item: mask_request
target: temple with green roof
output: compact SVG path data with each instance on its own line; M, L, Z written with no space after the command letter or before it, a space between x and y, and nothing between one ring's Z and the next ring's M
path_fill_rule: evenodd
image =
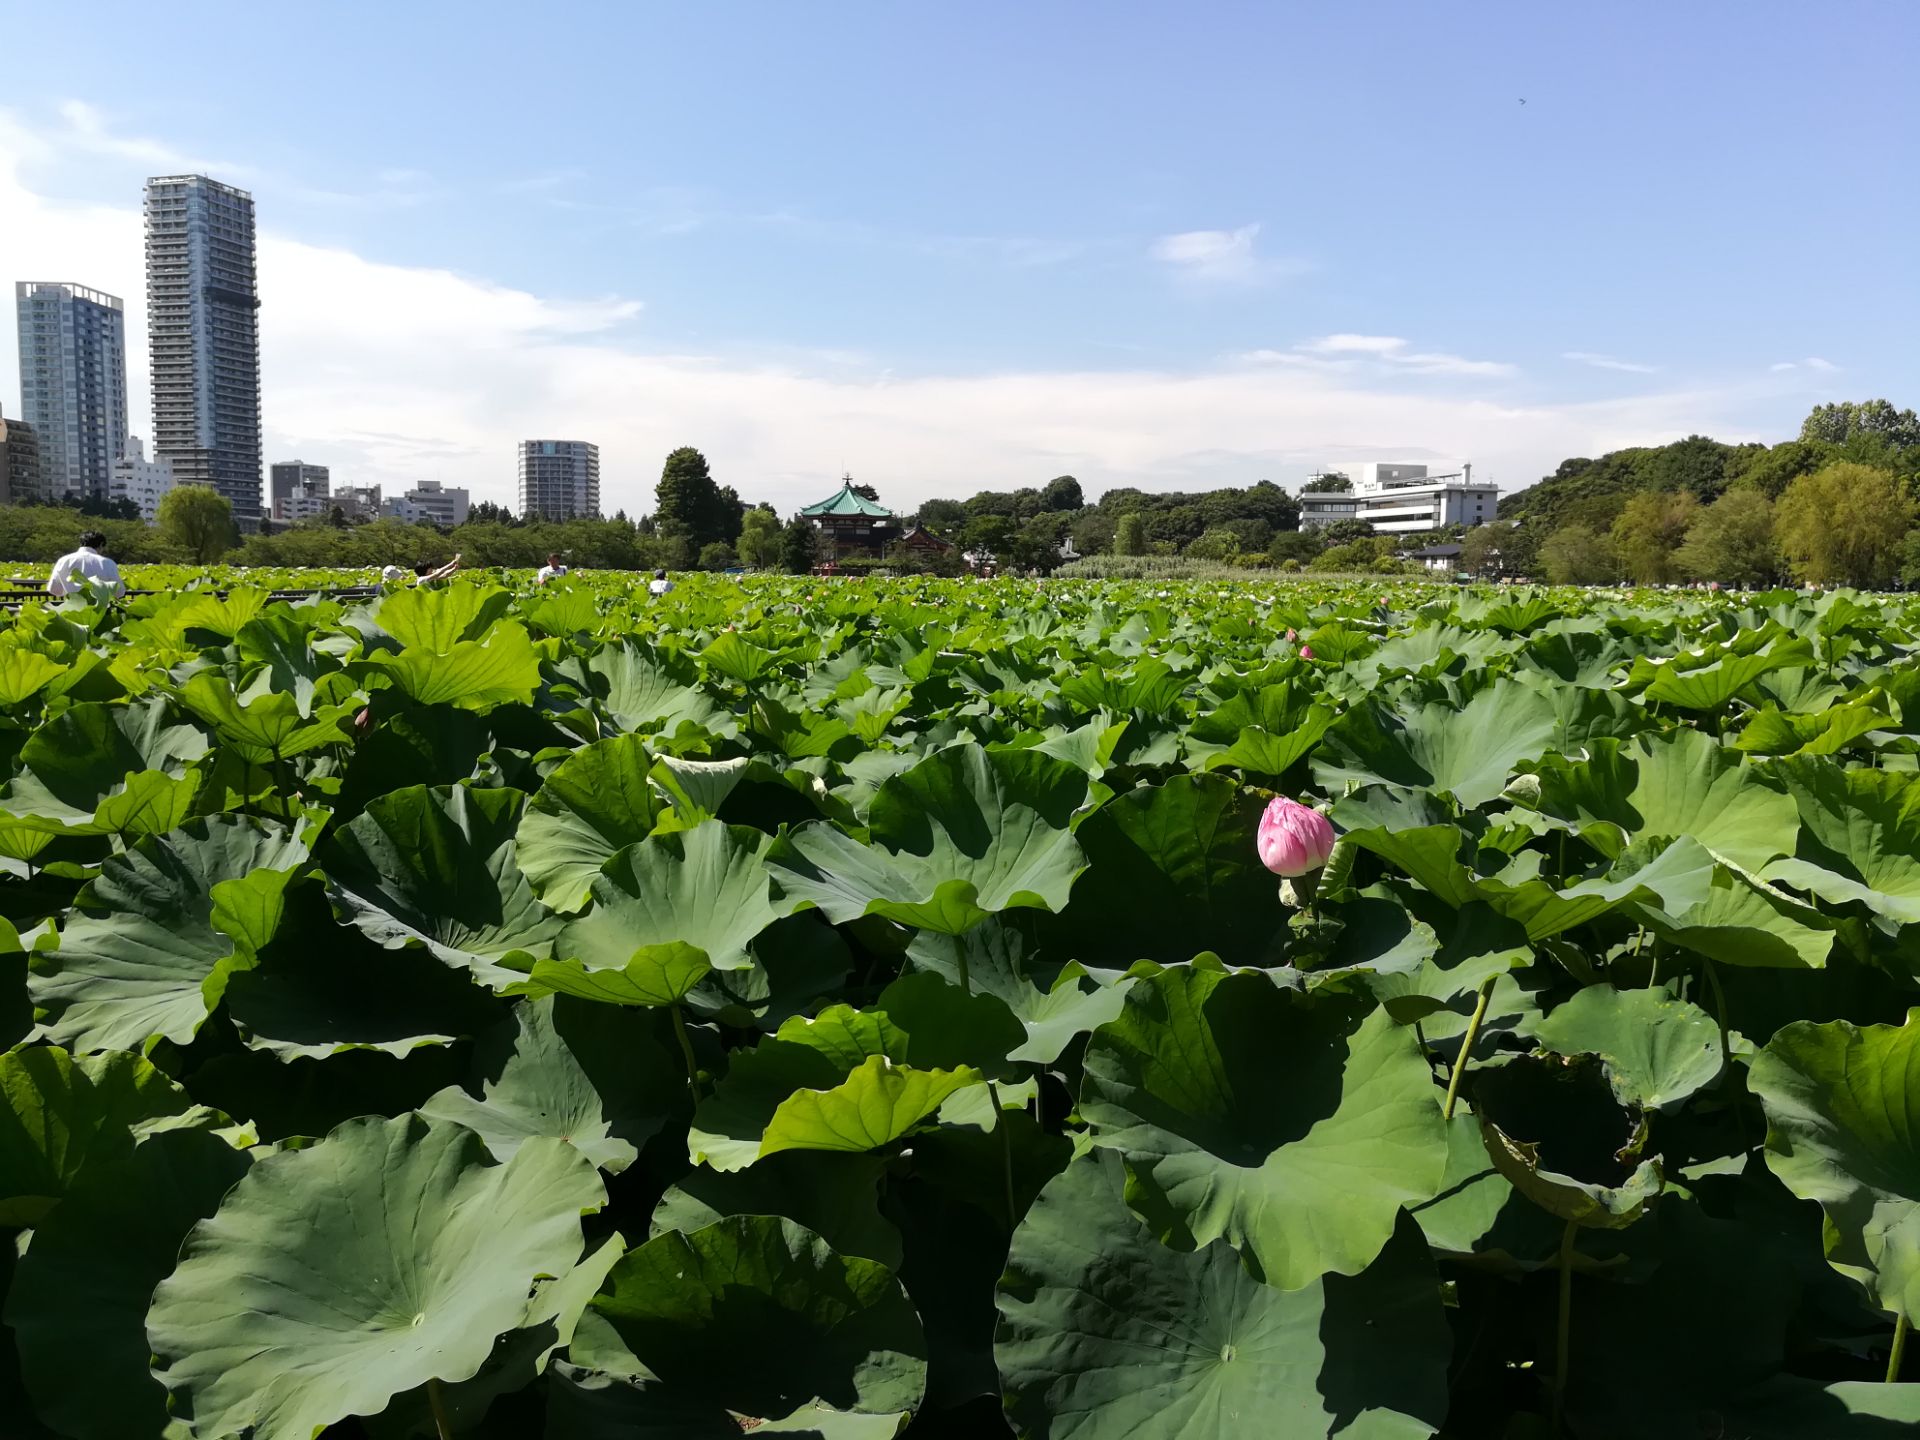
M824 542L823 548L828 558L857 551L878 555L900 535L894 512L858 493L848 474L836 494L800 510L801 515L815 524Z

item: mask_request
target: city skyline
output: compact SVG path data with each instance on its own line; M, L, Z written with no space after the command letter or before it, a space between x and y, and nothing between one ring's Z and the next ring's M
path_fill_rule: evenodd
M695 443L740 492L795 509L850 469L899 504L1077 474L1089 492L1301 481L1316 468L1392 458L1474 473L1510 493L1569 457L1704 432L1729 441L1786 438L1813 403L1878 395L1914 403L1916 296L1900 251L1917 202L1894 192L1861 219L1828 204L1750 208L1794 173L1821 173L1824 194L1876 184L1876 160L1848 138L1914 129L1920 110L1892 69L1916 12L1863 6L1820 21L1781 4L1752 7L1739 27L1630 5L1606 22L1497 5L1464 17L1389 5L1396 18L1212 11L1186 21L1125 5L1093 18L990 11L994 24L869 10L818 33L775 8L751 6L752 24L692 15L562 15L527 39L530 58L575 55L584 77L556 112L529 116L479 107L439 74L399 84L399 57L431 42L458 65L481 62L487 28L392 16L393 53L347 53L363 9L348 4L269 82L238 65L217 97L184 100L136 82L184 42L139 13L96 78L22 69L0 120L0 280L52 273L137 298L133 189L145 175L195 168L254 193L259 209L265 445L394 491L431 479L513 505L512 447L525 435L592 435L603 449L603 509L646 510L665 453ZM726 53L730 124L712 125L696 67L670 66L642 96L610 82L617 56ZM365 104L347 117L269 105L271 88L363 65ZM268 15L199 38L216 58L271 40L288 21ZM1870 289L1872 305L1836 305L1827 272L1840 256ZM35 11L14 35L52 40L59 16ZM129 363L139 368L140 302L129 298ZM0 345L0 398L17 383ZM137 434L146 387L131 375Z

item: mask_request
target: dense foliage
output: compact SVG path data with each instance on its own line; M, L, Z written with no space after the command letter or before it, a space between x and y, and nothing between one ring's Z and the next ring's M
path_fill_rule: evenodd
M1738 597L1382 586L814 582L686 577L662 600L618 577L475 576L353 603L174 585L115 610L27 603L0 632L0 1200L0 1428L10 1437L713 1437L753 1433L1160 1440L1537 1435L1865 1440L1920 1424L1920 1384L1881 1383L1920 1293L1920 668L1920 602L1784 592ZM1263 810L1280 793L1325 809L1339 838L1322 870L1279 883L1255 848Z

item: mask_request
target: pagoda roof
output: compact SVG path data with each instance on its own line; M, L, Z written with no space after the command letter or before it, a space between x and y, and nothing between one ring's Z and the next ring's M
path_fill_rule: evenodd
M854 516L861 515L879 518L893 518L894 512L856 493L849 477L837 493L825 500L803 508L800 513L807 517L830 516Z

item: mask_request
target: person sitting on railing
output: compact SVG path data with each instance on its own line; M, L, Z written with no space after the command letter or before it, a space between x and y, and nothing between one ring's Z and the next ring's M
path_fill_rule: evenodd
M78 549L61 557L55 562L46 586L48 594L57 599L95 589L116 598L125 594L126 588L115 561L101 552L106 544L106 537L99 531L86 531L80 537Z

